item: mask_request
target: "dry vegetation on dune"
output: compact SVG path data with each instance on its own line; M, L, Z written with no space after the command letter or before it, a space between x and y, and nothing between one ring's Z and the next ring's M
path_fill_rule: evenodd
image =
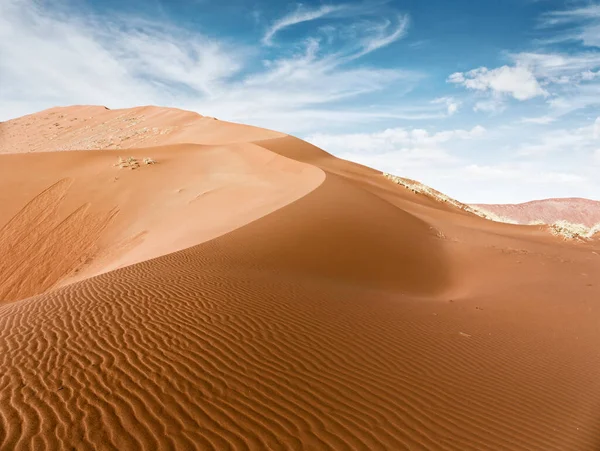
M476 215L485 219L497 222L511 224L519 224L519 222L511 218L503 217L481 207L464 204L436 190L418 182L386 173L383 173L385 177L417 194L423 194L438 201L450 204L462 210ZM566 240L587 240L593 238L596 234L600 233L600 223L590 227L580 224L576 224L565 220L561 220L548 224L543 221L538 220L529 222L529 225L544 226L552 234L560 237Z
M136 157L131 156L125 159L120 156L114 166L121 168L125 168L136 169L140 167L140 164ZM147 157L143 158L143 164L148 165L156 164L157 162L151 158Z
M497 222L516 224L517 222L509 218L499 216L482 208L477 208L460 202L438 191L419 182L393 175L385 172L383 175L390 180L408 189L417 194L423 194L436 200L442 202L447 203L460 209L467 212L472 213L483 218Z
M600 232L600 223L590 227L588 227L582 224L574 224L567 221L561 220L548 225L547 225L551 233L562 238L570 240L585 240L590 239Z

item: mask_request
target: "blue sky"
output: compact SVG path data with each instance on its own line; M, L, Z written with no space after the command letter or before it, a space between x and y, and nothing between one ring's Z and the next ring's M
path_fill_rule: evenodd
M271 128L297 135L336 155L386 171L422 181L465 202L517 202L540 198L579 196L600 200L600 1L511 0L447 1L287 1L195 0L70 1L0 0L0 121L57 105L101 104L114 108L153 104L190 109L209 116Z

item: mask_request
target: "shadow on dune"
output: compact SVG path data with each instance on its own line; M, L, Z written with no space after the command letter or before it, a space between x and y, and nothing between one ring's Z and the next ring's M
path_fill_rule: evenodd
M244 248L244 254L239 256L239 262L274 270L281 274L373 289L396 291L401 294L424 295L434 295L443 292L450 284L449 264L442 246L426 223L370 193L347 183L339 176L328 174L324 183L313 192L286 207L229 234L225 239L233 247Z
M272 214L255 225L267 227L270 232L269 242L257 249L255 256L272 262L273 267L315 277L328 278L378 289L396 290L403 294L422 295L434 295L444 293L452 284L449 261L442 241L436 238L435 231L430 225L404 210L388 202L373 192L373 181L376 170L331 157L327 152L293 137L287 137L262 141L257 144L278 154L319 167L328 175L325 182L316 190L285 209ZM246 227L240 234L252 233L252 227ZM256 243L257 239L249 239L249 243Z

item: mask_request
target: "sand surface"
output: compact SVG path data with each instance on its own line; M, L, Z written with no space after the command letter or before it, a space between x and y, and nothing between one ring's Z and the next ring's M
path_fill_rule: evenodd
M600 450L600 326L600 242L567 243L534 227L492 223L404 189L374 170L336 158L296 138L174 110L154 108L110 111L98 106L53 109L0 125L0 274L0 450L86 449L425 450ZM102 145L102 136L142 110L158 133L126 149ZM50 136L41 134L50 114L88 118L95 126L76 125ZM132 170L113 166L119 156L156 159L157 163Z

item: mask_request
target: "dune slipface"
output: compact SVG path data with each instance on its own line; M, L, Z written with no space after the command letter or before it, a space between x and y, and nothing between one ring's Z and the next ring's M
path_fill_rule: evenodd
M296 138L173 110L153 108L110 111L98 106L55 109L1 124L0 189L0 294L0 449L263 449L600 450L600 366L598 322L600 247L596 241L568 243L532 227L489 222L404 189L371 169L341 160ZM156 159L157 164L122 170L114 166L119 156ZM93 126L64 125L61 121L85 116ZM58 122L51 137L32 127L45 127ZM141 132L123 140L136 127L151 130L151 138Z

